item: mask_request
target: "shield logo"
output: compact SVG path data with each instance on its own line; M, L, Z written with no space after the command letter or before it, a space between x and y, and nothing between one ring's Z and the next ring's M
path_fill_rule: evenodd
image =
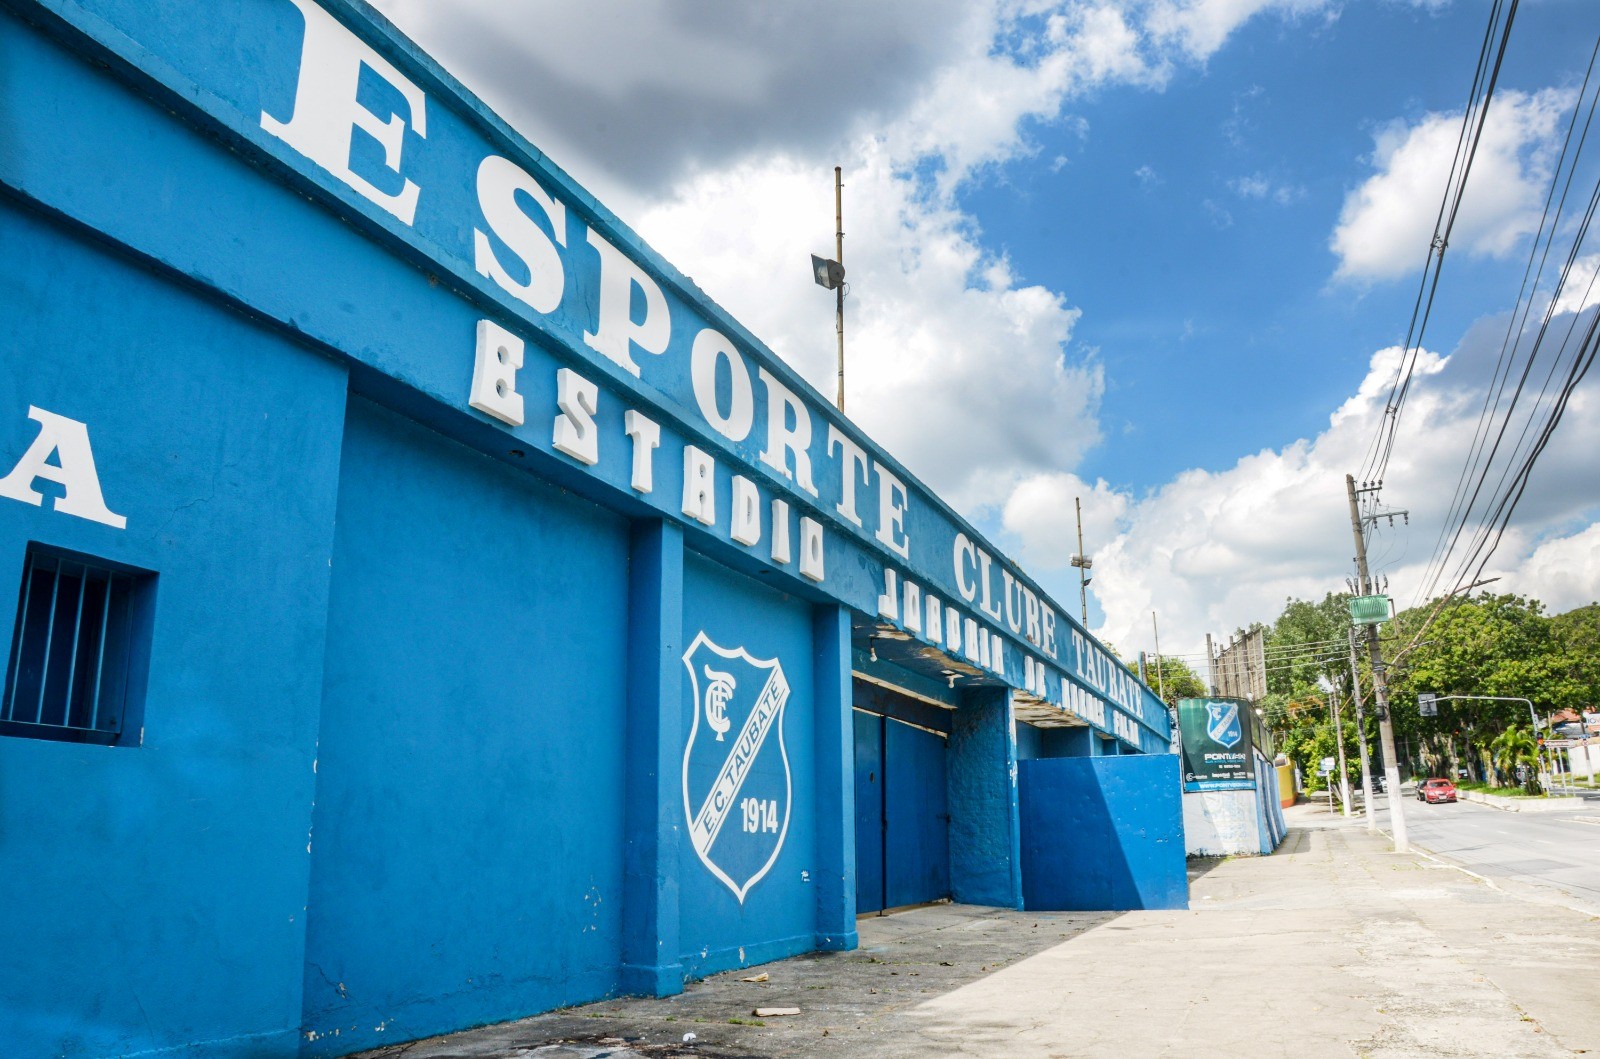
M790 689L779 660L755 658L743 648L728 649L715 644L701 631L682 657L689 676L692 719L684 756L682 781L687 832L701 863L743 903L750 889L768 873L781 851L789 824L792 786L782 724Z
M1208 714L1207 733L1210 738L1224 748L1232 748L1242 740L1242 731L1238 715L1238 704L1214 702L1206 705Z

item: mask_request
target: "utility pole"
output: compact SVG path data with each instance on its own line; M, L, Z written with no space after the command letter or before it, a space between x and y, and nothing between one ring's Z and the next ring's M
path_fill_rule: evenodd
M1092 567L1092 560L1085 555L1081 509L1081 498L1074 497L1077 520L1078 552L1071 558L1071 565L1080 571L1080 617L1086 629L1087 626L1086 588L1087 582L1086 571Z
M1165 704L1164 678L1161 654L1159 646L1159 634L1156 616L1156 612L1152 610L1152 626L1154 637L1158 683L1158 695Z
M845 373L844 350L844 286L842 280L835 289L836 295L836 319L838 371L836 405L842 413L845 407L845 392L844 377ZM836 234L836 260L842 268L843 264L842 195L842 167L835 166Z
M1339 758L1341 795L1343 800L1343 817L1348 818L1352 815L1351 806L1352 797L1349 783L1346 753L1342 737L1342 724L1340 715L1337 684L1329 693Z
M1369 753L1365 738L1363 704L1359 678L1355 631L1353 625L1348 631L1350 665L1352 681L1352 691L1356 718L1360 763L1364 796L1364 812L1367 830L1376 831L1373 800L1375 792L1373 787Z
M1401 783L1388 704L1387 666L1383 658L1376 624L1366 624L1365 632L1373 676L1374 709L1379 724L1380 744L1385 766L1387 802L1389 809L1395 852L1404 853L1410 851L1405 821L1404 799L1400 797ZM1367 559L1364 531L1356 486L1353 475L1346 475L1346 482L1356 553L1355 557L1361 594L1369 596L1372 585Z
M1331 720L1333 724L1338 757L1340 782L1339 786L1342 804L1342 815L1346 818L1351 817L1351 792L1349 787L1347 761L1342 735L1342 727L1338 702L1338 684L1326 675L1318 675L1318 684L1327 696ZM1333 786L1330 782L1330 794Z

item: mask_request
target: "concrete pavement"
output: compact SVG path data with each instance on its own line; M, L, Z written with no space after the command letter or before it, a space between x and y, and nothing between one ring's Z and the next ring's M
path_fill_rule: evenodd
M1274 857L1192 862L1191 911L1111 914L1022 913L946 905L861 921L862 947L857 952L813 955L708 979L677 998L605 1002L371 1054L397 1059L534 1056L579 1059L603 1056L820 1057L1207 1057L1551 1057L1600 1052L1600 919L1495 887L1432 858L1388 853L1386 840L1313 806L1290 810L1291 836ZM797 1016L755 1019L757 1007L799 1007ZM765 971L765 983L739 980Z
M1600 804L1575 802L1568 811L1537 813L1511 812L1472 802L1424 804L1412 799L1404 803L1409 839L1421 847L1486 876L1501 885L1514 884L1547 887L1564 894L1574 908L1600 915ZM1378 827L1389 828L1387 800L1380 795L1375 805Z

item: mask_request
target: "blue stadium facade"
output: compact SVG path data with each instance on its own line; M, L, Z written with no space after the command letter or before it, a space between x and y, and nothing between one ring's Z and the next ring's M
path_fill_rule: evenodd
M0 1055L329 1056L620 993L672 994L694 977L802 952L853 947L857 914L945 898L1010 907L1181 907L1185 900L1178 772L1166 709L1025 574L633 233L379 17L352 0L0 0L0 600L12 601L0 738Z

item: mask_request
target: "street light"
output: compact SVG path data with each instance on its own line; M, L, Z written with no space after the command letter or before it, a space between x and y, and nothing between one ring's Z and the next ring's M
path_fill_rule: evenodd
M1486 701L1520 702L1526 705L1530 713L1531 733L1537 741L1539 724L1532 700L1522 697L1489 696L1477 695L1433 695L1435 701L1465 700ZM1554 763L1554 749L1544 763L1553 784L1556 774Z
M843 231L842 226L842 167L835 166L836 235L836 259L821 258L815 255L811 256L813 278L818 285L836 293L837 366L838 373L837 382L836 405L842 413L844 409L844 320L845 272L842 262Z
M1347 818L1351 817L1350 801L1351 795L1349 787L1345 750L1342 738L1342 727L1339 715L1336 693L1338 685L1324 674L1319 674L1317 681L1319 687L1327 694L1332 718L1335 729L1335 738L1338 751L1340 774L1340 787L1343 804L1342 815Z
M1093 561L1084 554L1084 549L1081 504L1081 498L1075 498L1075 505L1077 521L1077 530L1079 551L1070 558L1071 567L1080 570L1080 617L1086 628L1087 622L1086 587L1092 579L1085 576L1086 572L1093 567Z

